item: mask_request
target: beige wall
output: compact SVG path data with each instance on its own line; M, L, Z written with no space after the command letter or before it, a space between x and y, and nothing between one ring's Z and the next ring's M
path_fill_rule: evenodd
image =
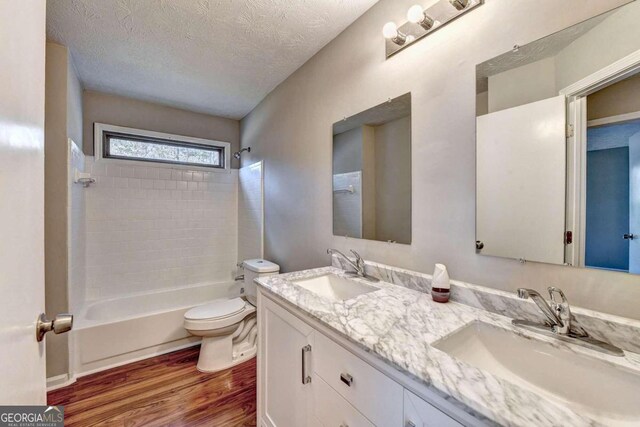
M556 88L556 70L554 57L550 57L488 77L488 112L490 113L538 101L558 95Z
M603 118L630 113L640 112L640 73L630 78L626 79L594 93L587 97L587 119L591 120Z
M377 193L375 202L376 239L384 241L395 241L407 244L411 242L411 117L404 117L375 127L375 188Z
M364 124L362 127L362 232L363 238L377 240L376 217L377 211L376 207L379 192L376 186L376 151L375 128Z
M535 263L522 264L513 260L475 254L475 65L512 49L513 44L523 45L626 2L622 0L542 0L532 1L488 0L479 8L385 61L381 27L388 21L404 22L406 11L416 0L382 0L268 95L242 122L242 144L253 148L243 162L265 161L265 256L281 265L284 272L329 264L326 248L357 249L368 259L424 272L432 272L436 261L447 264L452 278L511 291L524 285L543 292L548 285L557 285L565 290L572 304L640 319L640 276ZM413 240L411 245L398 245L332 236L331 165L332 123L406 92L412 92L412 185Z
M82 111L81 86L75 73L67 47L52 43L46 43L45 114L45 302L47 314L51 317L68 311L68 248L67 231L68 223L67 200L68 191L67 170L68 137L82 144ZM59 335L49 334L46 341L47 347L47 378L68 373L68 335Z
M556 81L558 91L599 70L617 60L638 50L640 35L640 2L636 2L628 7L611 13L604 21L582 36L560 52L556 57ZM603 6L609 4L627 3L625 1L607 0L601 2Z
M93 126L95 122L187 136L230 142L232 153L238 150L240 138L240 128L239 121L175 108L119 96L90 91L85 91L83 99L84 117L84 144L83 149L85 154L92 155L94 150ZM239 168L239 162L232 157L232 168Z
M476 97L476 112L477 116L488 114L489 110L488 109L488 91L483 91L485 92L478 93Z
M358 127L348 131L335 135L333 141L333 174L339 174L358 171L362 170L363 127Z

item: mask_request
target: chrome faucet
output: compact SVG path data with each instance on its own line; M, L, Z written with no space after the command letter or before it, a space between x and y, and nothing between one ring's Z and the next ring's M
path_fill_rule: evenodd
M554 333L564 335L568 334L571 328L571 316L569 304L562 290L555 287L549 287L548 290L551 300L551 307L538 292L532 289L520 288L516 291L519 298L524 299L531 298L543 313L547 319L546 325L551 328ZM557 302L554 297L555 293L561 296L561 302Z
M531 298L546 317L545 323L538 323L525 320L516 319L512 320L512 325L542 333L548 336L553 336L565 341L580 345L612 355L619 356L624 356L624 352L621 349L610 344L593 338L582 328L574 323L572 326L572 317L569 303L563 291L559 288L549 286L548 290L551 301L551 305L536 291L532 289L520 288L516 291L519 298L524 299ZM560 301L556 299L556 295L560 297Z
M346 272L373 282L377 282L380 280L365 273L365 263L363 258L354 250L349 251L355 256L355 262L353 261L343 253L336 249L327 249L327 254L331 255L336 254L342 257L354 270L353 272Z

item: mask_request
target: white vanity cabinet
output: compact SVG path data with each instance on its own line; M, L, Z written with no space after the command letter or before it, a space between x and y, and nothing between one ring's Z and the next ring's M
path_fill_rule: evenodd
M461 423L406 388L415 385L415 380L411 379L340 338L318 322L282 305L260 291L258 296L259 336L258 367L258 411L259 425L266 427L368 427L372 426L385 427L455 427L465 425L479 425L472 418L439 397L448 412L465 424Z
M261 304L266 300L259 301L259 337L260 355L258 365L258 405L260 412L260 425L272 427L295 427L308 425L312 400L310 374L311 349L313 348L313 338L314 330L307 324L275 303Z

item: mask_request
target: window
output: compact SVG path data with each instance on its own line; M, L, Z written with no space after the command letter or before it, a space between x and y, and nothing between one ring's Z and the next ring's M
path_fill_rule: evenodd
M141 130L120 127L95 123L96 154L99 159L109 159L142 162L149 162L190 167L222 169L226 169L229 144L221 142Z

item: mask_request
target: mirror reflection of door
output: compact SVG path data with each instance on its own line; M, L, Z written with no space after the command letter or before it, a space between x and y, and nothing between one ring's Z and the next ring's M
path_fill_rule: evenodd
M640 273L640 73L597 91L587 97L587 147L586 192L585 265L589 267Z
M634 1L555 33L489 59L476 66L477 165L476 172L476 250L478 254L532 261L602 269L640 274L640 25L640 1Z
M477 118L477 184L476 237L484 244L483 254L508 257L513 256L526 260L554 263L562 263L564 259L565 199L565 152L565 96L557 96L488 113Z

